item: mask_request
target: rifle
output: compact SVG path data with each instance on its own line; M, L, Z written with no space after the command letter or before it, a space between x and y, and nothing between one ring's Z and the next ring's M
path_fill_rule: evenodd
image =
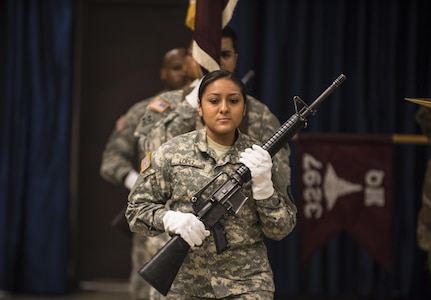
M242 194L241 189L242 185L251 179L250 171L243 163L229 176L228 174L228 179L210 195L206 201L199 201L203 193L214 181L218 177L226 173L220 173L200 190L192 196L191 201L193 204L196 215L213 233L218 253L222 252L228 247L222 226L220 222L221 218L227 213L232 213L236 214L247 200L246 196ZM142 277L157 290L162 294L166 296L190 248L190 247L178 234L169 240L139 271L140 276ZM307 122L306 117L316 112L315 108L336 88L345 81L346 76L342 74L310 105L305 104L300 97L294 96L295 113L262 145L263 149L269 152L272 158L301 128L306 127ZM298 103L302 104L302 108L298 111Z

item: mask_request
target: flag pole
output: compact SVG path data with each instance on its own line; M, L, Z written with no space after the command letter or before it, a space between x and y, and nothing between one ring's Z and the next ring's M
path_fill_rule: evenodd
M431 142L428 138L428 137L424 135L404 134L392 134L391 138L393 143L396 144L417 144L421 145L424 144L428 144ZM291 139L293 140L297 140L297 135L296 135Z
M429 144L430 142L427 137L428 136L423 135L399 134L394 134L393 133L392 138L393 143L398 144Z

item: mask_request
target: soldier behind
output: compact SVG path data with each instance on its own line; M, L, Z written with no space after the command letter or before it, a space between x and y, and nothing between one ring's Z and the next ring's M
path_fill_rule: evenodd
M123 186L130 190L138 176L139 164L145 153L139 151L138 140L134 133L140 119L144 115L152 101L156 99L157 95L152 97L145 99L135 104L127 111L126 115L122 116L118 119L114 130L109 138L102 156L102 161L100 171L101 176L106 180L114 184ZM146 238L134 234L132 244L132 268L130 280L130 293L132 299L158 299L159 293L148 284L138 275L137 271L142 264L154 255L156 249L152 249L146 246ZM162 66L160 70L160 78L164 84L164 90L159 93L182 88L190 83L185 62L185 58L188 51L184 48L174 48L166 53L163 58ZM160 105L154 104L155 109L160 109ZM169 239L166 235L165 240ZM155 113L156 118L158 113ZM153 294L157 296L150 296Z
M205 124L204 128L173 138L143 160L141 172L135 185L130 194L126 215L132 230L140 234L153 236L166 231L172 234L179 234L191 247L166 299L205 299L212 298L223 299L233 297L244 299L273 299L274 293L273 275L268 259L263 237L279 240L291 232L296 223L296 208L287 192L286 169L277 168L277 160L272 161L268 152L257 146L261 142L241 133L238 129L247 108L247 99L243 83L232 73L223 69L206 74L200 86L198 96L198 112ZM190 198L195 193L219 172L223 171L230 174L238 167L240 162L246 165L251 171L251 181L243 185L242 190L248 199L237 215L228 215L222 220L229 246L224 252L217 255L213 237L203 224L194 214ZM216 185L227 179L216 179Z
M427 252L427 268L430 275L431 269L431 158L429 158L426 170L423 187L422 196L422 204L419 213L418 217L417 232L418 244L421 249ZM417 122L420 126L423 132L428 138L429 141L431 141L431 108L425 106L421 106L417 112L415 117ZM429 285L428 288L431 288L431 281L428 281Z
M160 72L160 77L164 84L164 89L156 95L141 101L133 105L128 111L125 116L121 116L116 122L115 128L108 141L103 154L100 172L102 177L106 180L117 185L123 185L130 190L132 187L137 176L136 170L143 156L138 153L137 140L134 133L139 120L146 110L148 105L157 95L167 91L174 90L182 88L190 83L186 68L185 59L188 51L184 48L176 48L167 52L164 56L162 66Z

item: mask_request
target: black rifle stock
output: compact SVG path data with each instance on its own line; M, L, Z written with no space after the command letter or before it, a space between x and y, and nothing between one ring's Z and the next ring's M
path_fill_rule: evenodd
M209 228L213 228L226 212L237 212L247 199L240 190L243 184L251 179L250 171L245 165L241 164L229 178L219 187L214 191L205 203L196 213L197 217ZM157 290L162 294L166 296L190 248L190 247L178 234L172 238L157 252L155 256L142 267L139 271L140 276L142 277ZM296 111L261 147L269 152L272 158L301 128L306 126L306 117L315 113L315 108L336 88L347 78L342 73L312 104L308 106L297 96L293 97ZM210 184L208 184L192 198L192 202L197 202L194 198L204 190ZM302 103L302 108L298 111L297 103Z

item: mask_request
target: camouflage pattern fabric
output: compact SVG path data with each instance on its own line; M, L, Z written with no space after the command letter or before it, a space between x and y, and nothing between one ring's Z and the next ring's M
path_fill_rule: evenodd
M154 98L148 98L133 105L127 112L121 127L116 126L107 141L102 156L102 161L100 169L100 175L107 181L116 185L123 185L124 178L131 170L135 170L139 164L141 157L138 152L137 141L133 133L143 113L150 102Z
M246 293L239 295L234 296L236 297L219 298L219 299L240 300L270 300L274 298L274 296L272 292L262 291L255 291L251 293ZM176 293L171 292L167 295L166 300L201 300L204 298L200 297L192 297L188 295L183 295Z
M417 230L417 234L418 244L420 248L428 253L428 257L427 266L429 271L431 271L431 157L428 162L424 180L422 195L422 204L419 213L418 217ZM416 114L416 120L420 126L423 132L428 138L431 142L431 109L421 106Z
M274 159L273 175L274 193L270 198L257 201L253 199L250 182L244 184L242 191L249 198L237 215L226 215L222 222L225 228L229 248L221 254L216 254L215 243L212 235L205 239L202 246L191 249L188 254L172 286L173 293L195 297L220 298L259 291L274 292L273 274L267 256L267 250L263 241L264 236L278 241L291 232L296 223L296 207L287 193L287 170L280 168ZM165 231L162 219L167 210L166 203L170 202L170 209L185 212L194 212L189 198L220 171L231 173L238 167L240 154L246 148L258 143L255 139L237 132L238 137L231 149L217 160L215 151L207 147L205 129L201 129L173 138L151 154L150 163L144 172L141 172L135 185L130 194L126 215L132 230L144 236L155 236ZM213 186L218 186L227 179L218 177Z
M132 170L139 171L140 162L147 152L155 150L160 144L166 140L164 135L157 136L152 139L151 143L148 143L144 146L139 144L139 137L143 133L135 134L135 130L149 124L150 126L174 109L180 100L183 99L183 90L179 90L165 94L160 98L157 96L143 100L133 105L127 112L120 126L116 127L109 138L103 153L100 171L101 176L107 181L117 185L123 185L125 176ZM139 269L152 257L161 246L165 244L169 237L166 233L155 239L150 240L146 237L138 235L133 235L131 255L132 265L130 277L130 294L132 299L140 299L153 300L164 299L164 297L148 284L138 273ZM159 99L163 100L170 105L165 110L161 109L159 111L148 109L149 105ZM143 117L146 122L143 122Z
M142 120L142 116L146 115L148 105L158 97L154 96L143 100L135 104L127 111L124 122L121 128L115 128L109 138L102 155L102 161L100 169L100 175L107 181L117 185L123 185L125 176L132 170L139 171L139 166L141 159L145 156L146 152L157 149L153 147L143 148L138 145L139 138L135 135L135 131ZM183 90L178 90L174 92L166 94L168 100L172 99L171 106L162 113L153 112L152 118L158 118L155 116L166 114L172 109L176 108L176 101L182 100L183 94Z

